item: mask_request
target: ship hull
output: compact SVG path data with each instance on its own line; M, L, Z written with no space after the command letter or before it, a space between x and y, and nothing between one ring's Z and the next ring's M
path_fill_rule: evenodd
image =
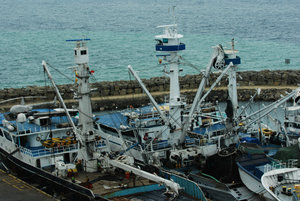
M275 169L271 170L263 175L261 180L262 180L263 187L273 196L274 200L281 201L281 200L290 201L295 200L299 200L300 194L299 177L300 173L300 169L296 168L288 167L289 168ZM287 188L288 189L293 189L293 194L283 193L283 186L285 186L286 191L284 192L288 192ZM279 178L283 179L279 181L278 177Z
M62 195L68 200L108 200L100 196L95 196L91 190L79 185L70 182L64 179L55 176L39 168L37 168L23 162L17 158L11 155L4 150L0 148L0 154L3 159L2 161L4 165L15 173L17 173L19 177L24 178L40 185L47 188L47 193L54 193Z
M262 196L268 200L273 200L272 196L264 189L262 184L259 178L252 174L251 171L247 170L242 164L238 162L237 164L240 177L241 180L248 189L253 192L257 194Z

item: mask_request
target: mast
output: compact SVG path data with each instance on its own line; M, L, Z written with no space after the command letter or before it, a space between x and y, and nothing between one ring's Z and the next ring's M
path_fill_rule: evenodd
M237 88L236 73L237 69L239 64L241 63L241 59L235 54L239 52L238 51L234 49L235 44L234 43L234 37L231 41L231 49L227 50L224 50L225 56L225 65L227 65L231 62L234 64L232 68L228 71L228 81L229 79L228 88L228 96L230 103L232 106L232 117L230 117L231 120L236 119L238 106Z
M77 84L78 86L76 99L77 97L79 104L78 110L79 112L79 121L78 128L80 131L80 135L83 142L78 153L78 159L81 160L85 171L89 172L93 172L97 171L97 165L96 161L93 157L93 153L95 152L95 134L93 126L93 117L91 105L90 93L91 91L89 82L89 78L91 73L88 65L89 59L88 53L88 49L85 42L91 39L75 39L66 41L73 41L77 43L74 49L75 63L78 65L72 68L75 70L76 79L78 80Z
M169 69L167 73L170 78L170 92L169 103L170 109L169 113L170 117L170 122L174 129L183 127L180 121L180 117L183 103L180 96L179 75L179 57L178 52L184 50L185 50L185 44L180 42L180 39L184 36L177 33L177 24L173 23L175 24L158 26L158 28L163 28L163 35L156 35L155 38L157 42L156 46L156 50L162 53L161 55L157 55L163 57L163 60L167 62Z

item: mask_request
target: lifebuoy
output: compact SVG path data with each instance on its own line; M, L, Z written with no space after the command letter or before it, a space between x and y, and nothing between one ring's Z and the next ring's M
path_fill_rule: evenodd
M273 131L266 128L262 128L262 133L267 136L269 136L273 134Z
M71 133L71 131L67 131L66 134L69 136Z
M36 141L40 141L41 139L38 135L36 138Z

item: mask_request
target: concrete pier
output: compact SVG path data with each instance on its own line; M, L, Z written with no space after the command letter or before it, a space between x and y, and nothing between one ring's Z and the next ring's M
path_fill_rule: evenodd
M51 201L56 200L51 197L51 196L40 190L21 180L12 175L7 173L0 169L0 201L40 201L38 200L47 201Z

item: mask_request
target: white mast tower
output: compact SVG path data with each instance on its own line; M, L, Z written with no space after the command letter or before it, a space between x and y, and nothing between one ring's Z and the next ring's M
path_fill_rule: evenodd
M78 160L81 160L84 170L88 172L93 172L97 171L97 161L93 158L93 154L95 151L95 134L93 126L93 117L91 105L90 95L91 89L90 91L89 78L91 73L88 65L89 59L88 53L88 49L85 42L91 39L75 39L66 41L76 41L76 46L74 49L75 59L75 63L78 65L74 67L76 78L78 81L78 88L76 96L79 102L79 108L78 106L79 114L79 123L77 128L80 130L79 133L82 140L82 145L81 143L80 149L78 153Z
M180 42L180 39L184 36L177 33L177 24L175 24L175 18L173 14L174 19L174 23L170 25L166 25L158 26L158 28L163 28L164 30L162 35L156 35L155 38L158 42L156 45L156 51L160 51L163 55L157 55L163 57L163 60L169 64L169 71L165 72L170 76L170 91L169 104L170 110L169 110L171 130L175 130L179 128L182 128L182 124L180 116L181 116L182 107L184 104L180 98L179 75L179 59L178 52L184 50L185 50L185 44Z
M235 48L234 39L232 39L231 42L231 49L225 50L224 49L225 57L225 65L229 65L230 61L231 62L233 63L233 68L230 69L228 73L228 81L229 79L228 88L228 95L232 105L232 117L230 117L228 118L234 119L238 118L236 117L238 108L238 100L237 89L236 72L239 64L241 64L241 58L235 54L239 53L238 52Z

